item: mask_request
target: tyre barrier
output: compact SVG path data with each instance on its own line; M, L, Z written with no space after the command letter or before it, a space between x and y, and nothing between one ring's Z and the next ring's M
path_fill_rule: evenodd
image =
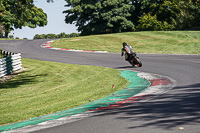
M3 58L0 59L0 78L6 75L10 74L15 71L20 70L22 68L21 57L21 53L14 53L3 50L1 50L1 55L2 53Z
M8 52L10 51L1 50L1 55L4 57L10 56L15 54L17 53Z

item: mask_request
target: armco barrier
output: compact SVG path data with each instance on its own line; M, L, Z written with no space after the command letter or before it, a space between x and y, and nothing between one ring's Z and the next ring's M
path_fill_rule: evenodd
M21 53L14 53L2 50L1 53L3 56L4 57L0 59L0 77L2 77L9 74L22 68L21 65L22 67L21 58Z

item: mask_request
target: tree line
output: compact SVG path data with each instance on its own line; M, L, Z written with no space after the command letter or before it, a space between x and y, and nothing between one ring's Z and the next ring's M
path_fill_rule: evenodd
M79 33L80 31L81 35L84 35L114 33L134 31L163 30L181 30L188 29L194 27L200 26L200 0L65 0L67 9L62 13L66 14L65 19L66 24L75 24ZM43 26L47 25L47 14L41 9L36 7L33 0L0 0L0 36L4 35L7 37L11 30L14 30L14 28L22 28L22 26L27 26L31 28L35 28L38 26ZM53 0L45 0L48 2L53 2Z
M57 34L51 34L53 33L49 34L40 34L42 35L36 34L33 39L49 39L64 38L69 38L76 37L80 36L80 33L76 33L66 34L64 32L59 34L55 35Z

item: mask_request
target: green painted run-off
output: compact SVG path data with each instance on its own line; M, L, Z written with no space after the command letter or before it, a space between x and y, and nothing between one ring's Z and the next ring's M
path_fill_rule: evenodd
M81 113L83 113L90 110L94 110L101 107L105 107L111 104L114 104L119 101L122 101L129 98L130 97L132 97L137 94L143 91L150 86L150 82L137 76L137 72L129 71L121 71L121 76L129 80L130 82L129 86L108 96L94 101L83 105L81 106L66 110L57 112L55 113L42 116L29 119L29 120L19 122L3 126L0 127L0 132L4 131L8 131L24 127L30 125L36 125L43 122L51 120L55 120L65 116L69 116Z

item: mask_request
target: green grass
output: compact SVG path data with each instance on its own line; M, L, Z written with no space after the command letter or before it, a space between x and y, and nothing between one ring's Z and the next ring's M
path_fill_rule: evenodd
M112 34L96 35L88 36L84 36L73 38L63 39L54 41L51 45L60 48L76 49L83 50L89 50L106 51L116 53L121 53L122 43L126 42L133 47L134 47L134 51L138 53L148 53L169 54L200 54L200 31L148 31L146 32L131 32Z
M0 40L11 40L8 38L0 38Z
M9 81L0 85L0 125L16 122L34 117L43 115L75 107L106 96L128 86L129 81L121 77L119 70L94 66L76 65L58 63L42 61L33 60L27 59L23 59L23 66L27 69L22 72L17 76ZM115 88L112 88L112 84L115 84Z
M4 57L3 56L1 52L1 48L0 50L0 59Z

